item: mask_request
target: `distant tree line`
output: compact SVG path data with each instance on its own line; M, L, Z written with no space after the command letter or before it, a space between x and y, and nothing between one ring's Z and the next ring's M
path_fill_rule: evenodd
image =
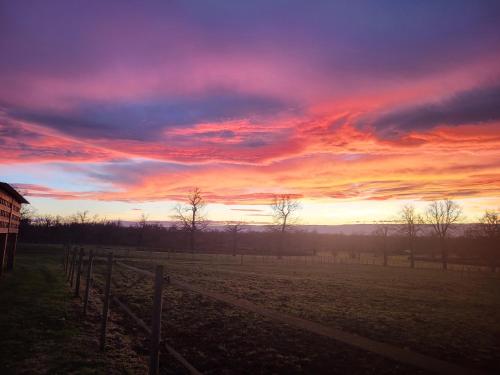
M500 221L496 212L487 211L476 224L470 225L464 233L450 235L462 217L462 211L455 202L448 200L432 202L421 216L413 206L403 206L399 216L390 221L378 224L371 235L358 235L329 234L300 231L295 225L300 204L292 195L277 195L270 206L274 214L274 224L264 231L255 231L243 222L231 222L223 229L211 229L204 212L205 203L202 192L196 188L187 195L186 204L175 207L174 217L178 222L168 226L149 222L145 215L134 225L124 225L119 221L100 219L86 211L67 217L44 215L36 215L28 208L23 208L20 232L20 241L35 243L90 244L108 246L123 246L164 251L217 252L221 253L275 255L279 258L284 255L315 255L319 253L335 256L342 251L356 257L363 253L371 253L383 258L382 264L387 265L387 258L394 255L407 256L413 268L416 260L440 261L445 270L451 262L489 265L493 270L500 265Z

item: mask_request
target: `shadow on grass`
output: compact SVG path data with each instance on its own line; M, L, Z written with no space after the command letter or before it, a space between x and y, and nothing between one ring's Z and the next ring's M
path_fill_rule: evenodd
M79 341L80 328L71 306L71 294L65 283L58 256L28 252L17 257L15 271L0 280L0 374L37 373L65 374L77 371L80 373L104 373L104 362L94 353L89 353Z

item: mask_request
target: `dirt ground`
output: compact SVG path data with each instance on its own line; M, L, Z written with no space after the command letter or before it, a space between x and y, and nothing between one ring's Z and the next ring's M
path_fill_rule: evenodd
M413 270L363 265L314 265L247 262L242 265L227 258L220 257L210 260L167 260L152 262L139 261L131 263L152 271L154 263L162 262L170 277L210 290L245 299L268 308L335 327L383 342L445 360L470 368L492 371L499 367L500 338L497 320L500 303L497 292L500 280L487 274L464 275L458 272L443 272L439 270ZM402 372L401 365L323 337L318 337L190 292L168 287L165 293L164 326L166 339L205 372L233 371L237 368L248 368L250 372L304 372L327 373L349 371L355 373ZM152 281L141 275L134 275L133 271L116 267L114 275L115 291L146 321L151 307ZM404 372L418 372L407 367Z
M403 268L370 265L297 263L275 260L241 259L228 256L206 256L199 259L190 258L141 260L120 259L126 263L150 271L158 264L162 263L169 278L206 290L245 300L268 309L304 319L457 364L463 367L494 373L500 366L500 313L499 278L491 274ZM111 305L106 352L98 351L102 292L104 284L104 260L95 261L94 285L87 317L83 317L81 299L74 297L64 277L59 257L28 253L19 255L16 271L0 281L0 374L146 374L148 367L148 339L133 320L126 316L115 304ZM178 287L173 284L165 285L162 321L162 339L174 348L197 369L206 374L268 374L272 373L313 374L421 374L423 370L272 319ZM113 269L112 295L116 296L147 324L151 323L152 297L152 278L116 264ZM161 353L160 370L162 374L188 374L182 365L169 354Z

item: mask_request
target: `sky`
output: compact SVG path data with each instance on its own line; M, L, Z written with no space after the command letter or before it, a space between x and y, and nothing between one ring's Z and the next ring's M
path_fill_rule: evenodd
M271 221L269 204L275 194L291 194L301 201L300 221L305 224L338 224L392 220L403 204L412 203L422 211L431 200L451 198L463 206L465 221L475 221L485 209L500 210L500 1L280 1L14 1L0 0L0 179L19 188L40 214L68 215L85 210L108 219L136 220L144 213L152 220L169 220L175 206L196 186L204 192L207 218L220 221L237 220L260 224Z

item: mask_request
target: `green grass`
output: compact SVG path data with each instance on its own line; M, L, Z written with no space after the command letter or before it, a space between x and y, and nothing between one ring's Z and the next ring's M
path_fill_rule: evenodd
M103 360L94 354L88 353L94 348L86 348L72 302L72 297L64 279L59 257L45 254L39 251L17 255L15 272L7 275L0 280L0 374L35 373L66 374L71 373L105 373Z

